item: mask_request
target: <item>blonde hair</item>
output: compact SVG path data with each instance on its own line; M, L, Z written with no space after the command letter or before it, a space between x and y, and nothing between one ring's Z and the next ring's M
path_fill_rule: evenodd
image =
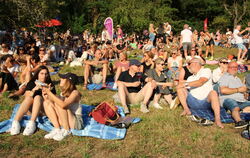
M61 90L62 96L67 97L69 97L73 90L76 90L76 86L69 81L71 80L66 79L66 82L64 86L59 88L61 88Z

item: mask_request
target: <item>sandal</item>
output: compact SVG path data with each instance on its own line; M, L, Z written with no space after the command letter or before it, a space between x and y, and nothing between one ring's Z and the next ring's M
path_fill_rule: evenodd
M209 120L205 119L201 120L202 121L198 124L204 126L209 126L213 125L213 122Z

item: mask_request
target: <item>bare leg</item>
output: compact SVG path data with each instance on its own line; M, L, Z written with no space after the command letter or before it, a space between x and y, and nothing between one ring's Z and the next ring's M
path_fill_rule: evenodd
M181 114L181 116L187 115L191 115L191 112L187 104L187 100L186 102L187 96L187 90L184 88L178 88L177 86L177 92L180 102L182 105L184 109L184 110Z
M59 115L58 115L60 119L62 124L60 125L62 125L64 129L69 130L70 129L69 126L69 122L68 117L67 110L63 109L58 105L55 105L56 109L56 111L57 111Z
M247 49L245 49L242 55L241 60L244 60L244 58L247 52Z
M154 97L153 104L159 103L158 102L161 96L161 94L155 94Z
M106 86L106 80L108 69L108 64L103 64L102 74L103 76L103 80L102 83L103 81L103 86Z
M188 51L186 50L184 50L184 53L185 59L188 55Z
M214 55L214 45L211 45L210 48L212 58Z
M33 103L32 111L31 118L30 120L33 121L35 121L37 117L39 114L41 107L43 103L43 98L41 96L37 95L38 96L35 96Z
M237 108L234 108L232 112L232 116L236 122L242 121L241 120L240 115L239 110L240 112L240 108L239 107L235 107Z
M87 85L88 80L90 71L90 65L88 64L85 65L84 74L84 85Z
M124 108L128 109L126 101L126 97L128 94L129 93L126 87L123 83L118 82L118 94L121 101L121 103Z
M118 67L115 75L115 83L117 81L122 71L122 68L120 67Z
M52 123L55 128L60 128L60 126L59 122L55 108L55 105L50 101L46 100L45 102L44 100L44 108L45 112L49 119Z
M153 93L154 87L152 87L152 83L150 82L149 82L136 94L139 95L143 95L144 97L143 104L146 105L148 104L148 102L151 97Z
M209 50L209 46L206 46L206 51L205 58L209 57L208 56Z
M164 95L164 99L166 100L169 105L170 105L170 104L172 101L172 95L170 94L166 95Z
M208 96L208 102L211 103L212 108L214 112L215 118L215 122L218 127L223 128L224 128L224 127L221 122L220 117L220 105L218 96L216 90L215 92L214 90L210 92Z
M20 106L14 119L14 120L19 121L21 120L25 113L27 113L33 102L33 98L29 96L26 94L25 97L24 101L22 102Z
M240 61L241 59L241 57L242 49L238 49L238 52L237 61Z

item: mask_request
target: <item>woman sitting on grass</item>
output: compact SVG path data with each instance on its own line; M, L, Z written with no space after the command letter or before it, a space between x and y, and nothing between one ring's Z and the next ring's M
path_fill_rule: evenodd
M68 73L64 74L59 74L60 78L61 97L57 97L56 95L51 92L49 87L43 87L43 95L46 99L44 103L44 106L45 112L48 117L52 123L54 127L54 128L51 132L46 135L45 134L45 139L53 139L59 141L60 141L65 137L69 135L70 135L70 129L74 129L79 130L83 129L82 111L82 107L79 103L81 99L81 95L80 93L76 88L76 84L78 80L78 78L75 74L71 73Z
M53 87L52 92L56 94L55 88L53 85L50 77L48 68L45 66L40 66L33 76L30 81L27 85L25 92L25 96L24 100L21 104L12 123L12 125L10 131L11 135L16 135L20 133L20 131L21 127L19 122L26 113L30 110L31 114L31 118L30 119L26 125L26 127L23 133L23 135L31 135L35 132L36 128L36 126L35 121L41 110L42 104L43 106L44 99L42 95L42 86L48 85L52 85L50 86Z

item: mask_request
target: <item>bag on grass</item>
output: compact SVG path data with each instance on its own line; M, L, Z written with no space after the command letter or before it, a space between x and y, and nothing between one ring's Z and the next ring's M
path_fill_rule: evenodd
M118 109L115 105L105 102L100 103L92 112L91 111L89 115L93 117L95 121L96 121L102 124L108 125L112 125L117 124L115 123L119 120L120 116L117 111Z

